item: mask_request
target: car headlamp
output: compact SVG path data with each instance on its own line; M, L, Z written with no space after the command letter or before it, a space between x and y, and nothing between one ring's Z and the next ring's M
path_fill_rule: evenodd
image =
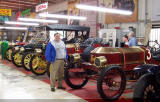
M25 49L26 48L22 47L21 46L20 51L25 51Z
M79 62L81 57L80 54L76 53L71 55L70 56L69 58L70 62Z
M40 49L35 49L35 52L38 53L42 53L42 50Z
M98 67L104 67L106 65L107 61L108 60L104 57L106 56L98 56L100 57L96 57L94 61L94 64Z
M19 47L14 47L14 48L16 51L19 50Z

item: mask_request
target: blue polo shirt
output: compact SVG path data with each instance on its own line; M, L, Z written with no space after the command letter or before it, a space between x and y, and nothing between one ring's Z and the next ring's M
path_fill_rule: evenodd
M132 47L133 46L137 46L137 41L135 37L132 37L129 41L128 46Z

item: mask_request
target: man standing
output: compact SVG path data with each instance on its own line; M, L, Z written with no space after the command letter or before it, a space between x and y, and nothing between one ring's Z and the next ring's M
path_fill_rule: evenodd
M62 82L63 84L64 69L65 59L67 59L67 55L66 48L64 42L60 39L60 35L59 33L55 33L54 36L55 39L54 40L49 42L46 48L45 55L48 62L51 62L50 78L51 86L51 91L53 91L54 93L55 89L55 82L57 78L58 83L58 87L56 88L61 89L65 89L65 87L63 87Z
M129 38L129 42L128 46L132 47L133 46L137 46L137 42L135 37L133 37L133 34L135 33L131 32L130 32L128 36Z

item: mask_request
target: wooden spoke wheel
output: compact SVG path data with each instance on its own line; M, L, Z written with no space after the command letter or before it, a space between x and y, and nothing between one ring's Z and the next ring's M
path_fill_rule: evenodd
M8 61L12 61L12 48L10 47L6 50L5 55L5 56Z
M37 75L41 75L45 74L45 73L47 69L47 62L43 56L44 55L33 55L30 61L30 68L33 73Z
M33 55L33 53L31 52L27 52L23 54L22 60L22 64L23 68L27 71L30 71L30 66L29 65L31 58Z
M100 95L103 99L108 101L117 100L121 95L124 91L126 86L126 79L124 71L118 66L109 66L111 67L104 68L101 73L97 81L97 89Z
M153 73L148 73L146 74L145 74L140 78L135 86L134 90L133 101L134 102L157 102L157 98L158 99L160 98L160 94L158 93L160 93L159 84L157 83L155 77L151 74Z
M22 67L22 55L18 50L16 53L15 51L12 55L12 60L13 64L17 66L18 67Z

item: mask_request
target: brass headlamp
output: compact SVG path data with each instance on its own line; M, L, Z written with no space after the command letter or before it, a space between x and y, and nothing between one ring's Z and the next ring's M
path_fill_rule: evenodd
M25 49L26 48L22 47L20 49L21 52L25 51Z
M42 50L40 49L35 49L35 52L38 53L42 53Z
M81 57L80 54L76 53L71 55L70 54L69 60L72 62L79 62Z
M104 57L106 56L98 56L100 57L96 57L94 61L94 64L98 67L104 67L106 65L107 61L108 60Z
M13 48L17 51L18 49L19 51L19 47L17 46Z

